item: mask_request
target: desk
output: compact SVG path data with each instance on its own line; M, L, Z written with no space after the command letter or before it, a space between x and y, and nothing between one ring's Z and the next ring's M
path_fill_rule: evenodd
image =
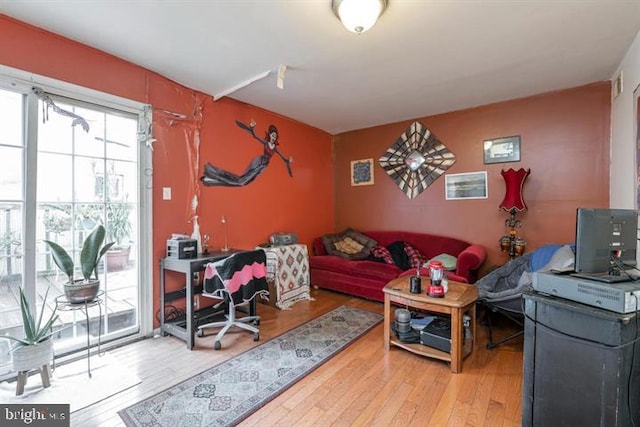
M269 301L278 308L285 309L289 307L298 301L305 299L310 300L310 279L307 246L302 244L288 245L264 248L266 255L267 279L270 285L273 284L273 289L270 288Z
M91 301L87 301L78 303L72 303L67 300L65 295L62 295L55 298L56 309L62 311L74 311L78 310L83 312L85 314L86 322L87 350L87 369L88 375L91 379L90 354L90 326L88 310L89 308L97 306L99 309L99 313L98 346L98 354L100 355L102 324L102 297L105 291L101 291L97 294L96 298Z
M189 259L181 259L168 257L160 259L160 326L162 335L169 334L185 341L188 349L191 350L194 345L195 329L197 329L197 320L213 313L212 309L194 310L194 295L202 292L202 286L198 285L194 286L192 278L194 273L203 271L208 263L223 259L238 251L236 250L231 250L226 252L218 251L214 251L210 252L206 255L200 254L197 258ZM170 300L185 297L185 310L186 314L184 319L182 318L170 321L166 321L165 314L165 305L169 295ZM185 288L168 294L165 291L165 271L173 271L185 274Z

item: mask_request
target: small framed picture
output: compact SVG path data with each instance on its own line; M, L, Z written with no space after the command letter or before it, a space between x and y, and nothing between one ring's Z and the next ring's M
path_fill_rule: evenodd
M510 162L520 162L520 135L516 136L512 136L488 140L484 140L484 164L488 164Z
M475 199L488 199L487 174L485 170L480 172L476 172L456 174L451 174L445 175L445 196L446 200Z
M357 160L351 161L351 186L374 185L374 180L373 159L371 158L367 159Z

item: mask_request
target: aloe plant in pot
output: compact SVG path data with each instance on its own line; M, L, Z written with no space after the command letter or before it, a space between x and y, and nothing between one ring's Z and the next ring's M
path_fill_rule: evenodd
M68 282L64 284L64 290L67 300L72 303L79 303L92 301L98 293L100 284L98 273L98 266L101 259L108 250L113 246L115 242L108 243L103 246L105 235L105 229L102 225L98 225L87 237L83 243L80 256L81 268L83 279L75 279L75 265L72 257L68 254L66 250L56 243L45 239L44 241L50 249L55 263L62 272L66 274L68 278Z
M46 374L43 372L43 383L44 387L49 387L49 364L53 359L53 344L50 338L53 333L53 325L58 319L55 308L47 320L44 320L45 310L45 303L47 299L48 291L46 292L40 314L35 318L22 289L20 289L20 304L23 323L23 337L4 335L3 337L16 341L20 344L14 348L12 357L13 361L13 369L19 374L16 394L19 395L23 393L27 372L35 368L46 369Z

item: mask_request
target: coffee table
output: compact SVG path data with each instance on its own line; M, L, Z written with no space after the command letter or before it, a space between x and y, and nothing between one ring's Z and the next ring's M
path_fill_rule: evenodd
M473 340L471 353L475 347L476 329L476 312L475 303L479 296L475 286L449 280L448 291L443 298L431 298L424 291L419 294L409 293L409 276L404 276L390 281L383 289L385 297L384 306L384 347L387 352L391 345L399 347L416 354L450 362L451 372L456 373L460 372L462 368L463 352L463 314L467 313L470 317ZM391 331L391 323L393 316L391 308L392 303L408 309L416 309L428 312L448 315L451 319L451 353L446 352L417 343L405 343L396 338ZM422 277L423 289L429 282L429 277Z

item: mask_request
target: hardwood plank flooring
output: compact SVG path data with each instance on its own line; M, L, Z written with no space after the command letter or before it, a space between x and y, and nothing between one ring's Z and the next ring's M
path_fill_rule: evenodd
M465 359L461 374L451 374L448 363L422 357L394 347L385 353L383 346L383 327L382 323L243 421L239 426L471 426L519 426L521 414L522 368L522 339L490 351L486 349L486 328L478 324L475 352ZM121 364L136 373L142 382L136 386L72 414L71 425L81 427L125 426L117 412L255 346L250 332L229 333L223 341L223 348L219 352L213 349L213 333L197 339L194 351L187 350L184 342L172 337L154 337L108 351ZM322 290L312 290L315 301L301 301L288 310L279 310L260 303L258 310L261 317L261 343L341 305L347 305L383 314L383 304ZM497 323L506 335L511 331L510 325Z

